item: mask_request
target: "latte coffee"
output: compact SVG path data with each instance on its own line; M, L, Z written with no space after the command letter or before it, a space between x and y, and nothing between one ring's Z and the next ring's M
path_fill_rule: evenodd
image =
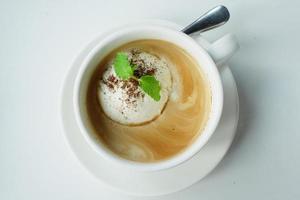
M100 62L89 81L85 102L88 118L88 124L98 141L104 144L108 149L124 159L141 162L154 162L168 159L178 154L183 151L192 144L195 139L200 136L202 131L206 125L211 108L211 92L209 83L199 65L189 54L179 47L163 40L150 40L137 40L121 46L111 52ZM117 78L111 66L118 52L124 52L128 57L129 61L135 68L134 74L138 77L144 75L154 75L160 84L160 99L155 101L139 88L135 79L127 82Z

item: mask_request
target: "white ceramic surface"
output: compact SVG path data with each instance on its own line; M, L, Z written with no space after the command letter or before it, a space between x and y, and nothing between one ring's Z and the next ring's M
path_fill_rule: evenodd
M222 117L220 123L211 139L200 152L191 159L173 168L154 172L144 172L129 168L124 168L123 166L115 165L100 157L98 153L93 149L85 139L80 130L76 122L74 110L72 104L73 93L72 88L74 84L74 80L81 64L92 47L103 38L99 37L88 45L73 63L66 79L62 93L62 102L61 109L63 124L67 141L75 154L81 163L86 168L101 181L111 187L124 193L142 196L154 196L166 194L178 191L186 188L203 178L211 171L212 171L221 160L227 151L234 137L238 119L238 98L235 83L229 68L227 67L221 72L222 82L224 85L224 95L225 105ZM153 23L175 28L180 28L168 22L160 21L156 21L151 23ZM202 38L201 43L208 48L209 43Z

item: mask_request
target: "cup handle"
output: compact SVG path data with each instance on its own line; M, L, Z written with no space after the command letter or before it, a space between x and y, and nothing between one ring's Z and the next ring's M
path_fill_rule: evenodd
M228 61L234 54L239 48L238 40L237 39L235 35L231 34L227 34L215 41L211 44L204 39L203 38L203 37L199 35L194 37L194 38L210 55L216 64L219 68L228 62Z

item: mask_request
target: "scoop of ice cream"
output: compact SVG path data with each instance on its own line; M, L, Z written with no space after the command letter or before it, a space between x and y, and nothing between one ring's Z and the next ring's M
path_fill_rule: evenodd
M134 73L135 77L139 78L144 75L153 75L160 83L161 90L160 95L161 97L159 101L156 101L146 94L139 86L138 81L134 79L122 80L118 78L114 70L112 60L108 65L106 71L103 73L102 78L99 82L98 93L98 98L104 112L109 118L122 124L133 125L145 123L150 121L159 116L168 100L171 89L172 82L171 79L171 74L169 70L167 62L156 56L140 50L133 49L124 53L128 54L128 59L131 64L136 66Z

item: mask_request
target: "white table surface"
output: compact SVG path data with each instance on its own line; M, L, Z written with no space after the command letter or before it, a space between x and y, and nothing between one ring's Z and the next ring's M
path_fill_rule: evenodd
M201 182L181 192L160 197L148 197L142 199L162 199L167 200L190 199L207 199L211 200L228 199L274 199L283 200L300 199L300 116L300 69L299 64L300 53L299 49L300 43L300 1L294 0L287 1L281 0L254 0L250 1L234 0L219 1L213 0L173 0L168 2L160 0L143 1L139 0L131 1L102 0L86 1L73 0L7 1L1 0L0 5L0 157L0 200L20 199L43 200L64 199L119 199L126 200L139 198L112 192L103 186L80 165L64 141L59 119L59 103L61 86L71 61L86 44L97 35L120 21L128 21L139 18L144 19L165 19L181 24L186 24L210 8L218 4L225 4L231 12L231 18L228 24L218 29L203 34L211 40L229 32L236 33L242 49L229 62L237 82L240 98L241 113L237 136L229 152L217 168Z

